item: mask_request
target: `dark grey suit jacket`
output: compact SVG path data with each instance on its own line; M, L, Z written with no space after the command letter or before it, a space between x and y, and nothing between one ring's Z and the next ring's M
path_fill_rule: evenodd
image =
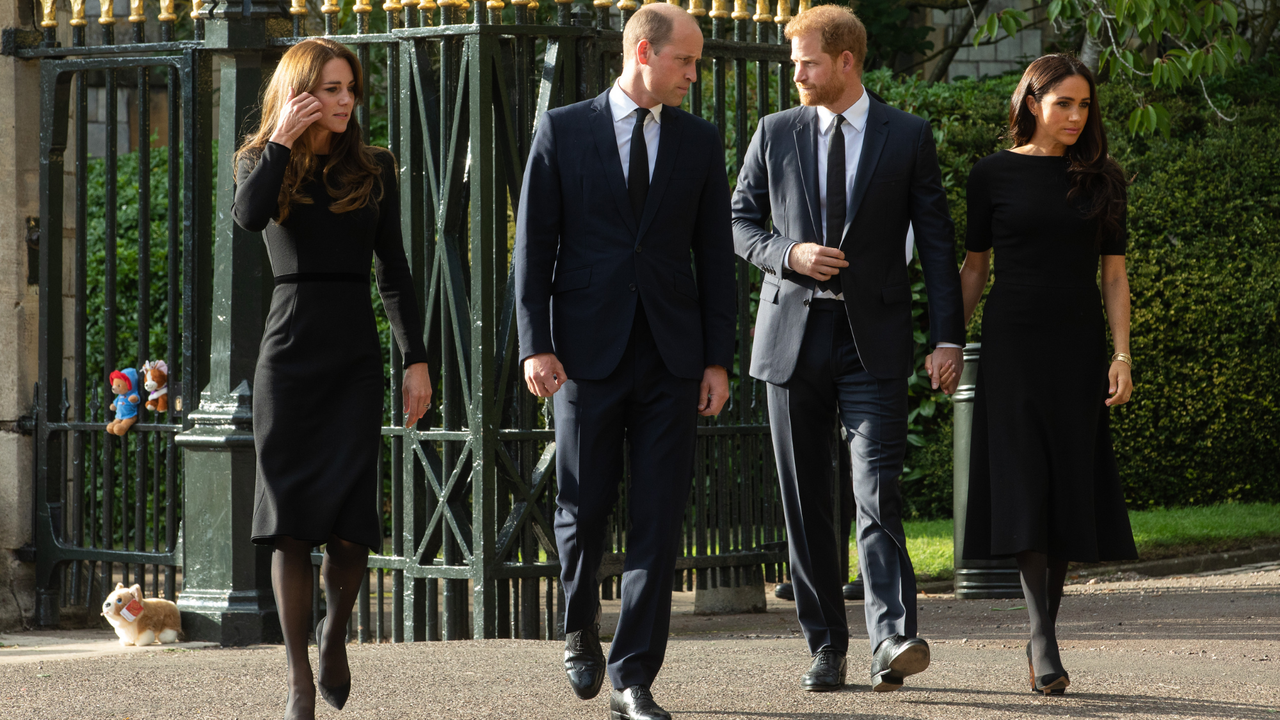
M964 344L963 308L954 244L954 230L940 176L935 143L927 121L872 99L845 229L840 246L851 266L839 273L853 335L864 367L877 379L908 378L913 371L913 324L904 243L909 223L913 226L929 299L931 346L944 342ZM746 155L732 203L735 251L764 271L749 374L770 383L784 384L791 378L806 327L815 281L807 276L783 270L783 260L792 242L822 242L817 167L818 113L814 107L799 107L762 118Z

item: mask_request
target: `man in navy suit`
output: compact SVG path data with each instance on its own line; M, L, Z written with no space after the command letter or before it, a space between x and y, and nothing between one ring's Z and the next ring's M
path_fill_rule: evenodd
M599 693L607 665L599 642L597 570L603 556L605 527L622 478L624 437L629 447L628 531L620 614L606 669L614 688L610 702L614 720L646 720L671 717L653 699L649 689L661 666L667 641L674 566L693 468L697 415L716 416L728 397L727 371L734 354L734 264L728 188L721 139L715 126L678 108L695 77L704 39L695 21L675 5L647 4L628 21L623 35L624 71L615 85L594 99L553 110L540 117L527 166L519 205L515 255L518 330L524 376L531 393L554 400L558 491L555 527L565 597L566 671L575 693L585 700Z
M924 670L931 660L927 643L916 635L916 585L902 527L899 483L907 436L907 382L913 371L913 322L904 238L912 226L928 292L933 383L950 393L959 379L964 328L953 231L929 123L872 98L860 82L866 47L866 29L848 8L824 4L797 15L786 28L803 106L763 118L747 152L733 200L735 250L764 271L750 374L768 383L769 413L788 534L791 573L798 615L813 657L801 688L812 691L836 690L844 685L849 634L841 588L843 580L833 515L830 442L837 418L844 427L850 448L860 574L865 584L865 617L872 650L871 685L877 691L897 690L907 676Z

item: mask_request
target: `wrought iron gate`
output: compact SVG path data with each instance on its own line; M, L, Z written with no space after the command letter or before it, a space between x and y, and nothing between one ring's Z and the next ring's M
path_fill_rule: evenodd
M424 306L432 370L438 381L436 409L416 429L397 426L398 413L387 414L381 504L388 533L383 551L374 555L355 618L361 641L558 636L558 563L550 520L554 507L554 434L545 404L524 391L517 365L510 258L514 212L533 128L545 110L594 96L611 82L620 66L621 23L639 7L634 0L557 3L544 9L534 0L469 4L464 0L387 0L377 15L367 0L348 7L326 0L317 23L303 0L285 6L259 2L201 4L179 19L170 0L160 4L159 38L148 37L141 1L130 18L134 42L114 44L110 18L101 19L103 43L87 43L83 1L73 0L68 47L61 46L56 7L48 0L41 31L6 30L5 52L42 62L40 381L36 389L37 524L41 624L56 623L59 606L93 604L115 579L150 580L152 590L173 597L184 556L178 525L184 514L222 512L185 484L175 439L194 426L192 416L226 407L227 436L204 445L242 446L247 392L256 356L270 274L257 238L230 223L230 157L242 131L251 128L262 82L281 51L316 30L354 47L366 71L382 79L358 109L361 127L382 137L399 157L404 238ZM699 427L698 460L675 583L682 588L734 585L784 572L785 544L762 387L745 376L759 273L738 261L738 367L731 368L732 400L720 417ZM776 19L765 0L755 7L686 0L707 33L701 79L690 92L690 110L720 127L730 176L735 175L758 117L792 104L788 49L775 31L790 15L789 0L781 0ZM173 371L187 408L138 425L124 439L105 434L101 372L116 364L119 248L137 254L139 295L133 331L139 363L157 351L182 351ZM95 226L86 214L92 162L86 153L88 93L95 81L114 105L120 84L136 78L137 205L118 210L117 107L107 113L101 298L95 301L86 284L99 259L86 240ZM153 277L150 117L156 77L163 77L167 142L167 251L162 278ZM63 218L64 155L69 127L74 134L74 220ZM603 575L620 573L625 546L625 513L616 514ZM103 308L104 352L86 338L92 300ZM399 408L399 359L391 352L386 407ZM76 308L64 318L59 289L70 275ZM214 76L220 79L217 160L212 124ZM64 259L58 239L62 227L74 228L74 252ZM64 371L63 333L73 337L74 370ZM137 213L137 232L121 232L117 212ZM187 536L187 558L193 545L232 539ZM163 288L164 303L152 303L152 285ZM611 577L601 587L608 598L616 587ZM164 343L151 328L165 324Z

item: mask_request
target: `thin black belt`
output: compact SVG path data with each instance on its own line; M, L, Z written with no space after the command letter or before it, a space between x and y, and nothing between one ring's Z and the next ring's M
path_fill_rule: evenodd
M846 308L845 301L833 298L815 298L810 300L810 311L825 311L829 312L840 311L844 311Z
M345 282L366 283L370 282L368 276L357 273L331 272L308 272L287 274L274 277L275 285L286 284L320 282Z

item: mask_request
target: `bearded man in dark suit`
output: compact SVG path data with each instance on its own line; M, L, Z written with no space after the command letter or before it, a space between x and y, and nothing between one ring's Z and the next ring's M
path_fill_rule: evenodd
M907 382L913 371L913 324L904 237L912 226L929 296L933 382L950 393L958 382L964 329L954 236L929 123L874 99L860 83L866 48L866 29L848 8L824 4L797 15L786 28L803 106L763 118L748 150L732 201L736 253L764 270L750 374L768 383L769 414L788 533L791 572L798 615L813 657L801 688L812 691L836 690L844 685L849 635L841 589L842 577L833 515L830 440L838 418L850 446L860 575L865 583L865 616L872 649L871 684L875 691L898 690L906 676L923 671L930 663L929 645L917 636L915 579L902 528L899 482L907 437Z

